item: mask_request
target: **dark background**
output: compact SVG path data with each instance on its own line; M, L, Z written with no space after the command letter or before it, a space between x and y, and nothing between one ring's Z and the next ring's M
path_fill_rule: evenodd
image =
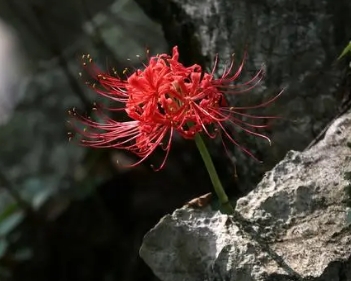
M286 87L283 97L261 113L283 117L264 131L274 140L271 147L264 142L238 131L235 137L246 144L264 163L259 163L231 146L229 158L219 141L208 143L217 168L225 186L233 201L251 190L267 170L271 168L291 149L302 150L309 145L335 116L349 108L349 68L346 60L335 60L349 40L351 32L351 7L349 1L325 1L319 4L312 1L215 1L195 0L154 1L32 0L1 0L0 5L0 19L12 33L10 37L0 33L0 44L7 46L9 54L0 57L0 84L7 86L0 89L0 188L0 280L70 281L157 280L137 255L143 236L163 215L180 207L193 198L211 191L211 185L204 166L193 142L175 138L170 156L164 169L156 174L148 165L162 159L162 152L156 152L150 160L132 170L115 166L116 159L127 164L137 159L132 155L116 150L96 150L80 147L74 142L68 142L67 110L75 106L82 111L89 111L93 102L102 100L87 88L79 77L81 53L90 53L101 67L115 66L120 72L127 66L140 67L142 60L135 55L144 56L147 48L154 54L170 51L174 45L179 45L182 61L187 65L195 62L210 70L216 52L223 58L219 66L219 73L233 51L240 58L246 49L249 55L243 81L265 62L268 75L260 87L251 94L241 97L228 97L230 103L239 105L256 104L270 98ZM233 176L236 162L238 177Z

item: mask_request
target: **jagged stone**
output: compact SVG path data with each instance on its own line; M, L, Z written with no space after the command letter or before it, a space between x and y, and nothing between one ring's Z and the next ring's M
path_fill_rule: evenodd
M266 174L255 190L238 200L234 217L229 217L209 208L196 210L184 207L165 217L145 236L140 252L141 256L162 281L193 280L226 280L245 281L298 280L331 281L336 280L351 281L351 230L346 220L350 198L350 185L348 176L351 169L351 113L347 113L335 121L327 132L323 140L310 149L303 152L290 151L282 161Z

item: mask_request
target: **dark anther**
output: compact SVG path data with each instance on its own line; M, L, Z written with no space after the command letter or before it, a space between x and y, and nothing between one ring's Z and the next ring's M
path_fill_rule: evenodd
M165 115L165 111L161 104L159 103L157 103L157 108L160 114L161 113L163 115Z
M97 111L98 107L96 102L94 102L93 105L92 109L93 111Z
M76 108L75 107L70 110L68 110L68 114L71 115L75 116L76 114Z
M71 141L74 136L75 135L71 132L67 132L68 140L69 141Z

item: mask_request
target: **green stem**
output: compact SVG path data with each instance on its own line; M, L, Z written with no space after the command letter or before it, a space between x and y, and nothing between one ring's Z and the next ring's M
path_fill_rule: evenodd
M215 192L217 195L221 206L223 211L228 214L231 214L235 211L230 203L228 198L223 187L219 178L217 172L213 163L210 155L202 138L201 138L200 134L196 134L195 138L195 142L204 162L212 182Z

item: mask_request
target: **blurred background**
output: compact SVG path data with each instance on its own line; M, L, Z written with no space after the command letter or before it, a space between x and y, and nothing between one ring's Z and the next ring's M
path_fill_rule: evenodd
M182 51L181 60L186 64L196 62L210 68L213 57L206 55L207 46L196 35L196 27L187 21L182 24L178 20L185 16L172 1L163 1L101 0L0 0L0 281L72 281L157 280L137 255L144 234L164 215L183 205L193 198L211 191L211 185L194 143L176 138L166 168L156 174L149 166L149 161L133 169L125 169L116 165L116 159L125 164L137 160L132 154L113 150L96 150L79 147L75 142L68 142L67 111L74 106L88 113L94 101L101 100L86 87L79 77L81 55L88 52L100 66L107 69L112 66L121 71L127 66L139 67L143 61L135 56L144 56L148 48L152 54L167 52L177 43ZM333 52L326 55L327 61L318 61L317 65L329 70L327 74L338 78L330 82L332 98L324 101L320 122L313 124L313 130L306 126L310 133L306 135L303 128L309 121L294 120L294 133L300 141L288 143L286 133L281 133L281 142L271 150L267 147L259 154L266 162L254 171L249 169L254 162L245 156L239 166L239 180L235 178L234 165L238 158L228 157L220 142L211 145L214 160L228 192L234 200L252 189L266 171L272 167L291 148L302 149L315 138L323 127L338 111L339 105L347 103L349 95L347 80L349 73L346 66L337 67L337 74L331 67L334 59L348 41L349 33L343 30L341 21L337 41L328 42L321 41L322 45L333 45ZM276 94L292 76L288 74L271 89L267 85L263 88ZM273 114L284 115L283 103L278 103ZM156 152L151 161L159 161L164 154ZM303 101L298 100L291 108L299 109ZM312 75L320 74L320 68L312 69ZM286 123L278 123L277 128L286 127ZM256 26L248 26L255 32L260 29ZM306 40L292 37L289 41ZM341 86L347 90L337 91ZM237 149L231 153L240 154ZM239 184L241 178L245 186ZM310 88L316 88L312 82ZM273 64L271 74L275 71Z

